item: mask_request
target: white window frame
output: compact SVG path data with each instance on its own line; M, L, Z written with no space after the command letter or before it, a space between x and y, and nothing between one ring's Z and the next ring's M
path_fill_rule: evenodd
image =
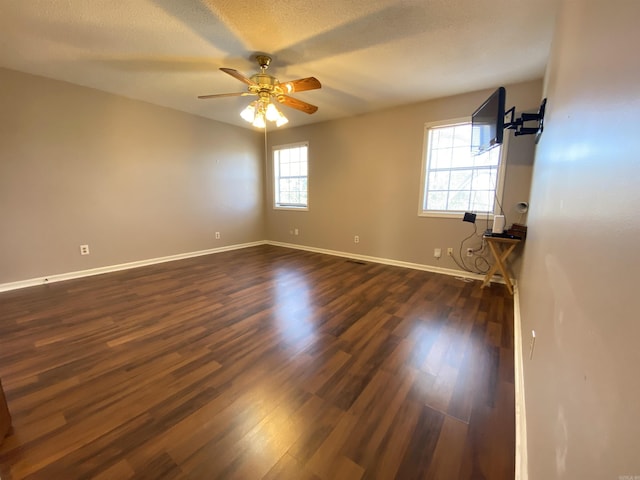
M426 188L429 163L429 131L434 128L451 127L458 125L471 123L471 117L464 117L455 119L425 123L423 138L423 144L420 188L419 197L418 216L427 217L453 218L458 219L465 213L461 211L424 210L425 199L427 194ZM477 212L477 219L491 219L495 215L500 213L500 206L503 202L504 185L508 144L508 135L505 133L503 143L500 147L493 147L501 149L498 167L497 178L497 183L495 191L496 198L494 202L494 207L493 212L488 213L482 212Z
M273 208L277 210L282 210L305 211L309 210L309 170L310 166L309 157L309 142L301 142L272 146L272 153L271 157L272 161L273 181ZM307 171L306 175L307 185L307 200L306 205L281 204L278 202L279 192L279 163L276 162L275 153L278 150L283 150L300 147L304 145L307 149Z

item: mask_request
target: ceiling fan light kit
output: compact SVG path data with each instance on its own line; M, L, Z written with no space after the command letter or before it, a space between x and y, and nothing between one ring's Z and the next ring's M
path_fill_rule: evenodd
M271 101L270 96L261 94L259 99L251 102L247 107L241 111L240 116L249 123L258 128L265 128L267 121L275 122L277 127L281 126L289 122L286 117Z
M243 119L258 128L266 128L266 121L276 122L277 128L289 122L286 117L277 107L274 101L309 114L317 112L317 107L289 96L287 94L303 91L322 88L320 83L315 77L309 77L282 83L275 78L265 72L271 62L271 58L265 55L257 55L256 59L260 67L260 72L248 78L236 70L228 68L219 68L224 72L245 83L248 87L248 92L205 95L197 97L201 99L217 98L235 96L259 96L257 100L252 101L240 114Z

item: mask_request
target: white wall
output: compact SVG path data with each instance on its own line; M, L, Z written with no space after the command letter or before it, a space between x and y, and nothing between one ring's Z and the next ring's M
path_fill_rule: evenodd
M529 224L521 282L524 344L528 346L531 329L537 330L537 341L532 361L525 350L524 360L527 418L529 478L533 480L576 479L615 480L640 477L640 296L638 289L640 222L640 137L638 131L640 108L640 55L636 52L640 41L640 3L636 0L566 0L561 10L546 79L546 94L549 100L546 128L538 148L534 167Z

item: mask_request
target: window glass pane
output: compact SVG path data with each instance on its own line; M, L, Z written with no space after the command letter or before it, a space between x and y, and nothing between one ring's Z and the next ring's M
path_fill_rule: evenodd
M432 151L432 156L434 163L433 169L451 168L451 159L452 153L451 149L436 149Z
M472 211L485 212L489 212L493 211L493 201L494 191L474 191L472 194L472 199L470 207Z
M450 171L437 171L435 172L431 172L429 176L429 186L428 186L430 190L449 190L449 183Z
M495 148L487 152L480 154L473 157L475 166L496 166L499 160L499 156L494 154L500 148Z
M463 211L469 208L470 191L451 191L449 195L448 210L456 210Z
M288 151L289 155L289 161L293 163L294 162L298 162L300 158L300 149L298 148L293 148Z
M281 193L287 192L291 190L292 188L291 183L291 179L287 178L280 178L279 181L279 186Z
M489 169L476 170L473 180L472 188L475 190L492 190L496 183L496 178L497 170L493 168Z
M497 190L498 178L498 167L494 167L490 169L491 174L490 175L490 184L489 188L493 191Z
M455 168L466 167L472 167L474 164L474 159L470 152L470 148L468 145L463 147L456 147L451 149L452 159L451 166Z
M463 190L461 189L470 190L471 188L471 183L473 172L473 170L469 169L467 170L455 170L451 172L451 179L449 188L452 190Z
M426 132L425 141L427 142L425 154L427 158L425 165L425 190L423 194L423 209L438 211L458 211L493 212L498 176L498 169L501 152L500 145L478 156L471 155L471 124L467 123L457 125L429 128Z
M436 192L429 191L427 197L427 203L426 207L430 210L447 210L447 198L448 192L444 192L434 191Z
M471 136L471 126L467 124L468 125L459 125L454 128L454 134L453 147L466 147L470 152Z
M307 191L308 193L307 186L307 178L300 179L299 199L299 203L302 204L307 205Z
M496 147L489 151L489 154L491 159L492 165L498 165L500 160L500 157L501 147Z
M445 148L449 148L453 147L454 129L452 128L440 128L439 131L439 137L437 145L434 147L440 149Z

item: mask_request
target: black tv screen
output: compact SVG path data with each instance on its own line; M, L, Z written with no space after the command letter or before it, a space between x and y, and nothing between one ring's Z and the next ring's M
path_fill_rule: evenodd
M504 87L499 87L472 115L472 140L471 142L472 154L477 155L503 143L505 107L505 102L506 92Z

